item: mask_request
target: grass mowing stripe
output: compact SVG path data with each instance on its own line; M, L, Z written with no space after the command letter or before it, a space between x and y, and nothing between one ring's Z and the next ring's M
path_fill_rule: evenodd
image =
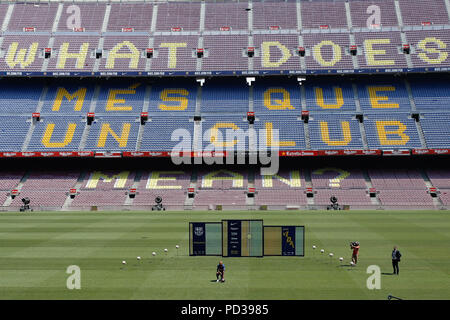
M448 237L445 231L450 229L450 222L443 211L398 212L380 211L346 211L334 213L324 211L208 212L159 212L37 212L30 214L0 213L0 269L7 279L0 280L0 299L386 299L388 293L408 299L450 299ZM188 257L188 221L218 221L222 219L264 219L264 225L306 225L305 257L223 258L227 268L227 281L223 284L213 283L216 263L222 257ZM366 269L369 264L379 264L383 272L390 271L390 252L395 241L405 256L400 265L400 276L382 275L382 290L369 290L365 287L367 278ZM67 265L78 263L82 270L82 290L69 290L65 288ZM360 261L356 268L342 267L337 257L345 257L343 265L348 263L351 252L348 245L349 240L361 241ZM175 244L182 246L176 256ZM327 251L323 257L319 251L322 247ZM158 251L156 258L149 255L152 251ZM330 250L335 254L333 260L328 257ZM121 265L121 260L127 260L126 269ZM143 257L139 264L135 257L139 255ZM163 248L170 248L166 257ZM311 247L314 243L317 247L315 252Z

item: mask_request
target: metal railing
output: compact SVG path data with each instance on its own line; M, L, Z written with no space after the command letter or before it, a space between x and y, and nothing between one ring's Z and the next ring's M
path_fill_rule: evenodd
M206 205L182 205L178 204L174 205L164 205L167 211L255 211L293 210L298 211L320 211L327 210L328 205L220 205L216 204ZM83 206L73 206L65 208L54 206L32 206L33 212L54 211L142 211L152 211L153 205L103 205L93 206L89 205ZM341 211L370 210L450 210L450 206L418 205L341 205ZM20 212L20 206L10 206L8 207L0 207L0 212Z

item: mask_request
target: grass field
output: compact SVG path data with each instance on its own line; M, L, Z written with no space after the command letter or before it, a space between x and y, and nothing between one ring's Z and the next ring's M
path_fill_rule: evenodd
M104 212L0 213L0 299L379 299L386 300L388 293L404 299L450 299L450 219L448 211L358 211L332 212L311 211L247 212L183 212ZM265 225L304 225L306 229L305 257L223 258L227 268L227 282L215 284L215 267L220 257L188 257L188 221L219 221L223 219L264 219ZM379 265L382 273L380 290L367 290L366 284L368 265ZM66 289L67 268L70 264L81 267L81 290ZM395 243L403 254L399 276L389 275L392 271L390 254ZM348 243L357 239L361 244L359 264L353 268L348 266L351 254ZM343 267L337 259L344 256ZM127 260L127 265L123 268L121 260ZM170 249L166 255L163 251L164 247ZM334 253L332 260L328 255L329 251ZM151 256L152 251L158 252L156 257ZM319 253L321 248L325 249L325 254ZM180 247L177 253L175 247L178 243ZM141 256L142 260L138 262L136 256ZM312 245L318 248L313 251Z

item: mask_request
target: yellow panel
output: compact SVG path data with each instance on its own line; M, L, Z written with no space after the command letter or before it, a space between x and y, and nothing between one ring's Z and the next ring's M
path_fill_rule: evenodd
M222 225L222 229L223 245L222 243L223 256L227 256L228 254L228 232L227 234L228 222L226 221L224 221Z
M193 225L194 224L190 223L190 229L189 233L190 241L190 253L193 253Z
M241 256L249 256L249 243L248 239L249 231L249 221L241 221Z
M264 255L282 255L282 242L281 227L264 227Z

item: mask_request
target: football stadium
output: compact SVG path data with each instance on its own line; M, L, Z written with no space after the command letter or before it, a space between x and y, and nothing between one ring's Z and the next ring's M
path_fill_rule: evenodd
M29 1L0 1L0 287L0 300L450 300L450 281L450 0L208 0L174 1L140 0Z

